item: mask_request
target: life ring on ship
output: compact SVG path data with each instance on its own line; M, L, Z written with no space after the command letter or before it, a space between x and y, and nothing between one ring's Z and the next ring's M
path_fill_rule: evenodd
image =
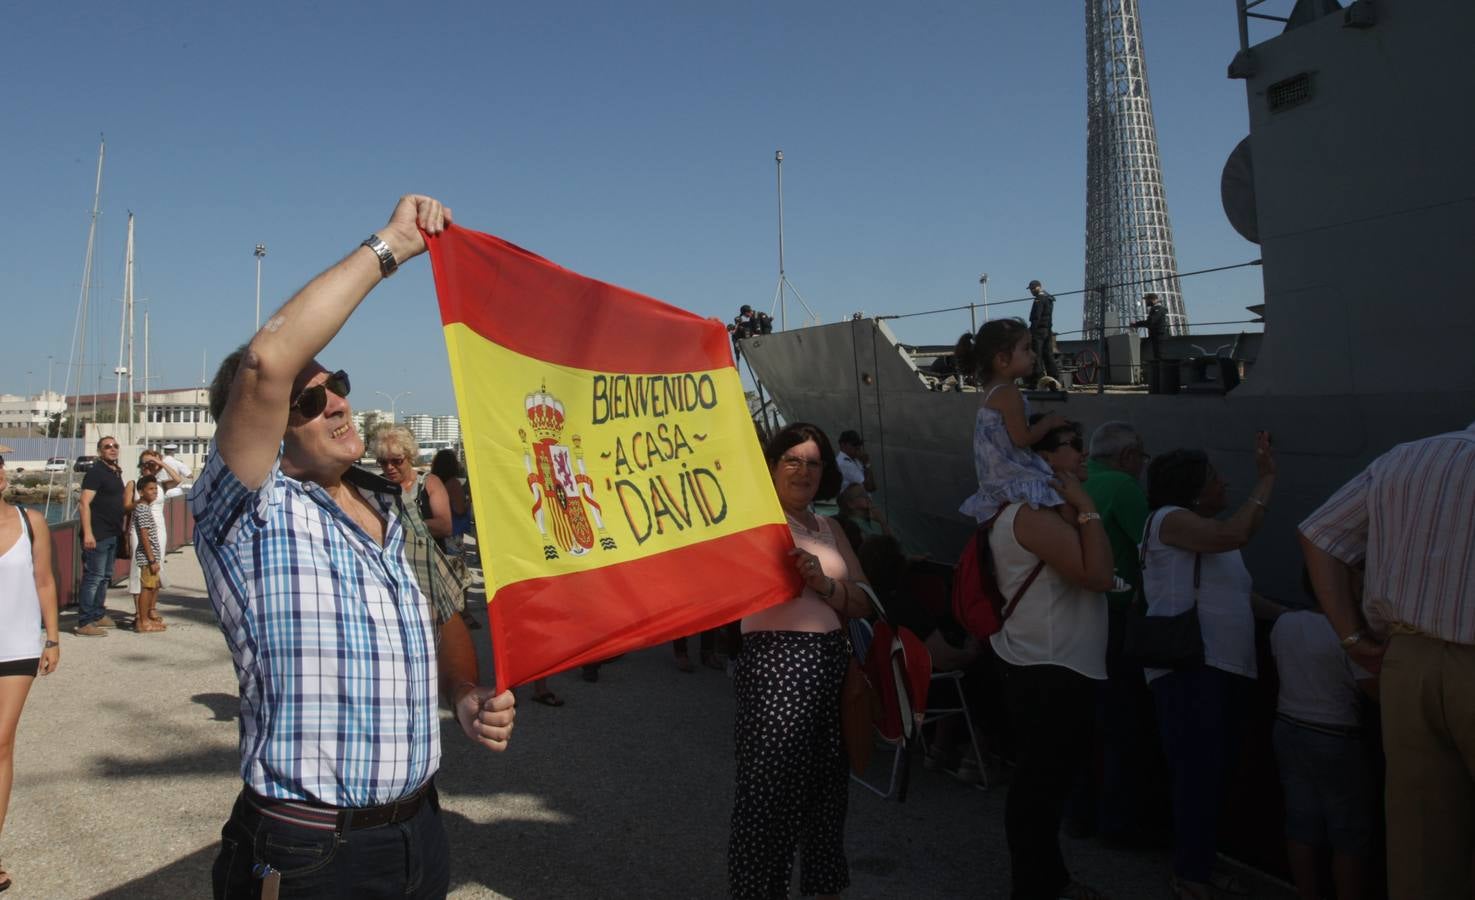
M1100 368L1100 357L1094 349L1085 349L1078 352L1075 357L1076 370L1075 379L1076 384L1085 385L1096 384Z

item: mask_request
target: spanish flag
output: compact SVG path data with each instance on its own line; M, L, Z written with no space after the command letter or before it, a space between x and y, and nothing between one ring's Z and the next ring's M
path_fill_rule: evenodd
M486 587L498 686L512 687L562 670L717 626L795 596L801 586L787 554L793 545L747 406L724 325L624 289L579 275L498 238L453 226L428 241L460 417Z

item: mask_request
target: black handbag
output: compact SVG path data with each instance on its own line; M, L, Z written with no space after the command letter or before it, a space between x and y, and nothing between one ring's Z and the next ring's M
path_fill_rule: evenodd
M1178 670L1198 667L1204 663L1204 645L1197 609L1201 567L1201 554L1195 553L1193 583L1194 593L1192 605L1185 612L1169 616L1149 616L1145 587L1145 575L1141 578L1127 617L1123 643L1123 656L1145 667ZM1150 517L1143 536L1140 554L1140 566L1145 570L1147 541L1152 521Z

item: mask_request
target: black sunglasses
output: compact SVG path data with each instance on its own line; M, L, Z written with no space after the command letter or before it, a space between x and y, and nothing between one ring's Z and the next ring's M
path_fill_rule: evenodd
M324 382L303 389L292 402L290 409L298 412L306 419L312 419L322 414L327 404L326 392L330 390L336 395L342 398L347 398L350 391L350 382L348 374L343 370L338 370L328 376Z
M1046 452L1060 449L1064 447L1069 447L1079 452L1084 452L1084 442L1082 437L1078 435L1068 440L1060 440L1052 447L1046 448Z

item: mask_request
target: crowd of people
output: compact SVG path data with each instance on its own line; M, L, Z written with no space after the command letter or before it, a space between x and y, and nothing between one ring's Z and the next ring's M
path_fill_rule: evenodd
M1053 303L1039 283L1032 321L994 320L958 341L956 362L981 388L972 445L977 483L959 511L974 520L1003 609L992 633L970 634L951 613L946 569L911 551L875 502L876 480L862 434L791 422L764 441L763 454L792 538L796 596L700 639L701 663L731 669L736 701L734 799L727 856L733 898L786 898L797 852L801 894L837 898L852 882L844 846L850 774L840 724L841 691L854 656L846 621L878 614L916 632L937 671L955 671L978 733L942 721L924 734L932 765L974 782L990 767L1009 781L1004 820L1013 898L1101 898L1102 892L1073 878L1059 832L1083 824L1116 845L1172 844L1174 896L1198 900L1245 891L1215 860L1222 807L1259 667L1256 620L1266 621L1280 685L1273 743L1285 802L1285 851L1302 897L1322 897L1327 867L1338 900L1373 895L1374 837L1386 830L1389 895L1397 899L1470 897L1475 870L1475 663L1475 427L1401 446L1379 458L1300 525L1309 590L1296 605L1262 598L1239 552L1255 538L1276 493L1277 461L1268 433L1253 436L1254 478L1243 502L1231 511L1227 481L1202 450L1179 447L1154 458L1129 422L1104 422L1089 435L1059 414L1035 415L1017 383L1038 377ZM189 495L196 553L240 686L240 792L227 816L211 875L215 896L446 896L451 857L434 780L442 760L437 705L444 700L466 739L495 752L507 748L517 715L513 693L480 682L457 544L470 528L470 497L453 453L419 472L414 435L402 428L379 431L371 448L383 477L355 466L366 447L350 421L349 378L316 359L368 294L451 222L451 211L429 197L407 195L380 231L296 293L254 338L224 359L209 390L216 442ZM76 634L96 638L114 624L102 603L119 542L134 554L135 631L165 629L156 607L167 541L159 497L192 476L164 454L143 452L135 479L124 482L117 440L103 437L80 497L85 576L79 592ZM0 503L0 828L9 798L15 730L32 681L60 664L56 595L45 518ZM1373 756L1371 697L1380 698L1387 801L1381 824ZM672 645L677 669L693 671L685 638ZM539 681L533 699L554 707L563 701ZM815 507L835 499L834 517Z

